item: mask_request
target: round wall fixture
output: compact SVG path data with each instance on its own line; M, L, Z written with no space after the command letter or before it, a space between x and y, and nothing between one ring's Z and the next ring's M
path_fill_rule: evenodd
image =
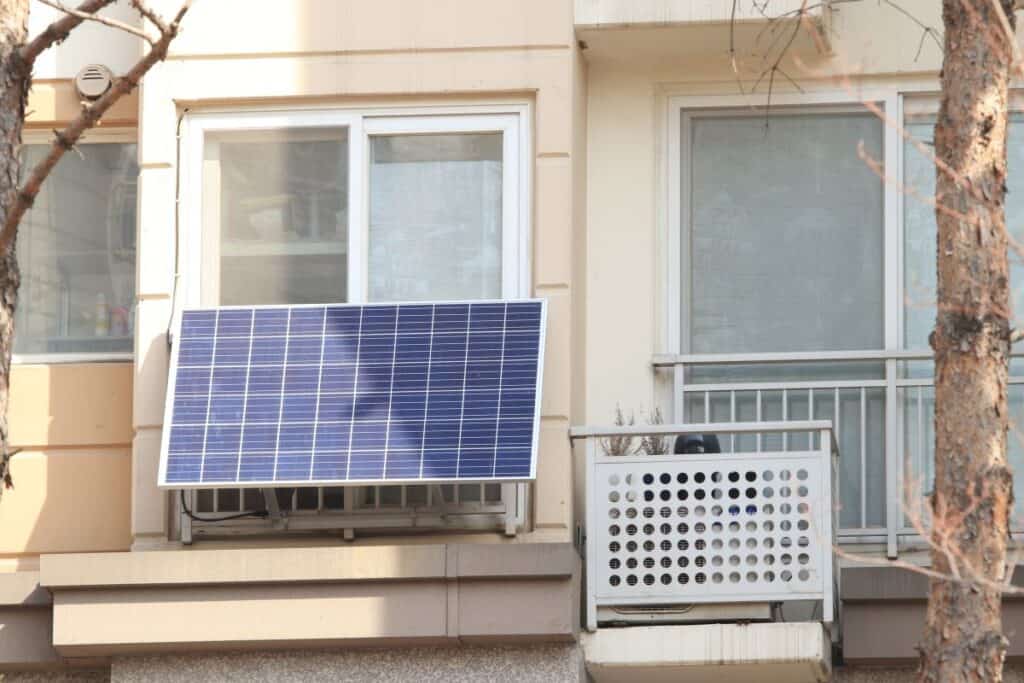
M113 74L109 68L101 64L91 64L84 67L77 73L74 81L76 90L82 99L93 100L98 99L111 87L113 80Z

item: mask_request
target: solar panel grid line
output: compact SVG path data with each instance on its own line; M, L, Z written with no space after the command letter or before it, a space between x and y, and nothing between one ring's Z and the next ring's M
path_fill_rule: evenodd
M508 306L506 304L503 316L501 350L502 348L502 356L499 368L498 393L500 398L503 386L505 358L504 360L504 351L507 337L508 315ZM498 456L499 440L501 420L501 406L499 401L496 412L495 421L494 453L492 471L492 477L497 476Z
M357 337L355 371L354 375L352 393L351 423L349 433L347 456L345 460L345 480L349 480L351 472L351 461L352 445L355 432L354 424L356 413L356 402L355 398L358 392L359 366L359 361L361 353L362 338L362 328L365 315L365 309L360 310L359 329L359 333Z
M427 373L425 386L429 387L430 383L430 376L432 368L434 333L433 332L436 322L436 312L437 308L436 304L431 304L431 323L430 327L431 331L428 342ZM423 421L424 426L420 448L421 453L425 453L426 443L426 435L427 431L426 426L429 407L430 393L426 392L424 398ZM425 458L421 457L419 463L419 478L423 479Z
M466 318L465 353L463 367L461 401L459 423L459 432L456 456L455 472L457 478L460 471L463 446L463 435L465 408L466 386L466 381L468 374L468 370L470 339L470 333L472 314L472 304L468 305Z
M398 347L398 343L399 323L401 318L402 308L396 309L394 331L395 343L392 351L391 368L391 374L388 395L388 407L385 428L385 440L383 452L383 458L382 471L385 477L388 470L388 450L390 441L395 369L395 364Z
M275 449L273 461L273 472L272 479L276 481L279 464L280 443L282 420L284 409L285 395L284 391L286 379L286 373L282 370L281 389L281 398L279 404L279 408L275 441ZM288 309L284 348L284 356L286 359L290 342L290 333L292 317L292 310Z
M315 461L315 447L317 434L320 421L321 394L323 371L323 358L326 345L327 322L328 318L326 308L324 311L321 338L321 349L316 392L316 409L313 424L313 434L310 452L309 479L312 482L314 473Z
M246 364L247 368L242 408L241 419L242 429L240 433L237 457L238 459L236 470L236 480L240 480L242 463L243 447L244 427L246 420L246 414L248 402L248 387L251 364L252 349L254 341L255 323L256 316L254 311L251 317L249 345Z
M209 375L209 382L206 413L206 421L208 421L212 402L212 395L213 379L215 366L211 361ZM201 481L205 477L206 455L208 432L204 429L203 445L200 460L200 477ZM214 320L214 334L211 355L215 355L217 344L216 332L219 325L220 312L217 310Z

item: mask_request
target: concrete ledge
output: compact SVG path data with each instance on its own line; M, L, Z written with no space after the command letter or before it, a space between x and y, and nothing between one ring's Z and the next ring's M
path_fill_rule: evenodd
M0 671L11 669L30 669L59 665L60 659L51 644L52 618L50 593L38 586L39 573L32 571L0 573Z
M916 648L923 632L929 586L928 577L895 567L851 567L842 569L841 598L843 602L842 618L843 652L845 662L858 665L913 665L918 659ZM1004 631L1009 639L1008 660L1019 661L1024 657L1024 623L1024 600L1019 596L1004 596L1002 615ZM1013 584L1019 585L1024 582L1024 569L1017 567L1014 572Z
M480 578L517 577L523 578L568 577L574 572L576 554L569 544L513 543L500 545L479 545L473 544L210 550L44 555L41 559L39 584L51 590L140 586L168 586L273 583L348 582L443 579L447 577Z
M457 544L445 545L189 551L44 556L41 561L41 583L53 593L53 644L59 654L68 657L98 657L126 654L267 647L375 646L477 642L573 641L578 620L578 556L570 543L513 543L498 545Z
M52 602L50 593L39 586L39 572L31 571L0 573L0 606L49 606Z
M757 680L761 682L816 683L830 679L831 647L828 635L820 623L765 623L656 626L603 629L583 635L586 668L596 683L623 683L640 680L652 683L675 681L713 681L720 683Z

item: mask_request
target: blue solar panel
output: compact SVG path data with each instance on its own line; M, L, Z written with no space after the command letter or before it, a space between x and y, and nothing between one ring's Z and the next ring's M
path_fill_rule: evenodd
M526 301L248 307L185 310L173 354L159 483L163 487L267 486L532 479L535 472L545 321L544 301Z

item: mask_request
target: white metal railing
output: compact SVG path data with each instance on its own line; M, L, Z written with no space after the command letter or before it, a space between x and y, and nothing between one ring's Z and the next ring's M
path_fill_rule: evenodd
M820 601L822 621L831 625L835 616L837 587L833 546L836 522L834 500L836 447L829 420L751 423L670 425L571 429L571 438L586 440L586 529L585 533L587 628L597 629L600 607L623 607ZM725 437L803 435L805 447L782 451L722 454L607 454L601 439L646 435L710 434Z
M908 518L908 505L921 512L920 498L931 485L933 395L930 351L868 351L658 355L652 360L656 370L672 372L673 420L679 423L822 419L831 420L843 458L839 466L840 538L845 542L884 542L888 556L896 557L901 542L913 542L919 534ZM731 438L723 446L723 451L786 451L793 436L781 435L768 441ZM1024 383L1024 377L1011 378L1011 392ZM791 375L772 379L768 367L778 375Z
M512 536L526 524L527 485L511 483L439 484L435 485L396 485L349 487L324 487L257 489L224 488L187 491L178 499L180 539L186 544L198 537L214 537L301 532L339 532L347 539L353 539L357 530L384 532L402 532L435 530L500 531Z

